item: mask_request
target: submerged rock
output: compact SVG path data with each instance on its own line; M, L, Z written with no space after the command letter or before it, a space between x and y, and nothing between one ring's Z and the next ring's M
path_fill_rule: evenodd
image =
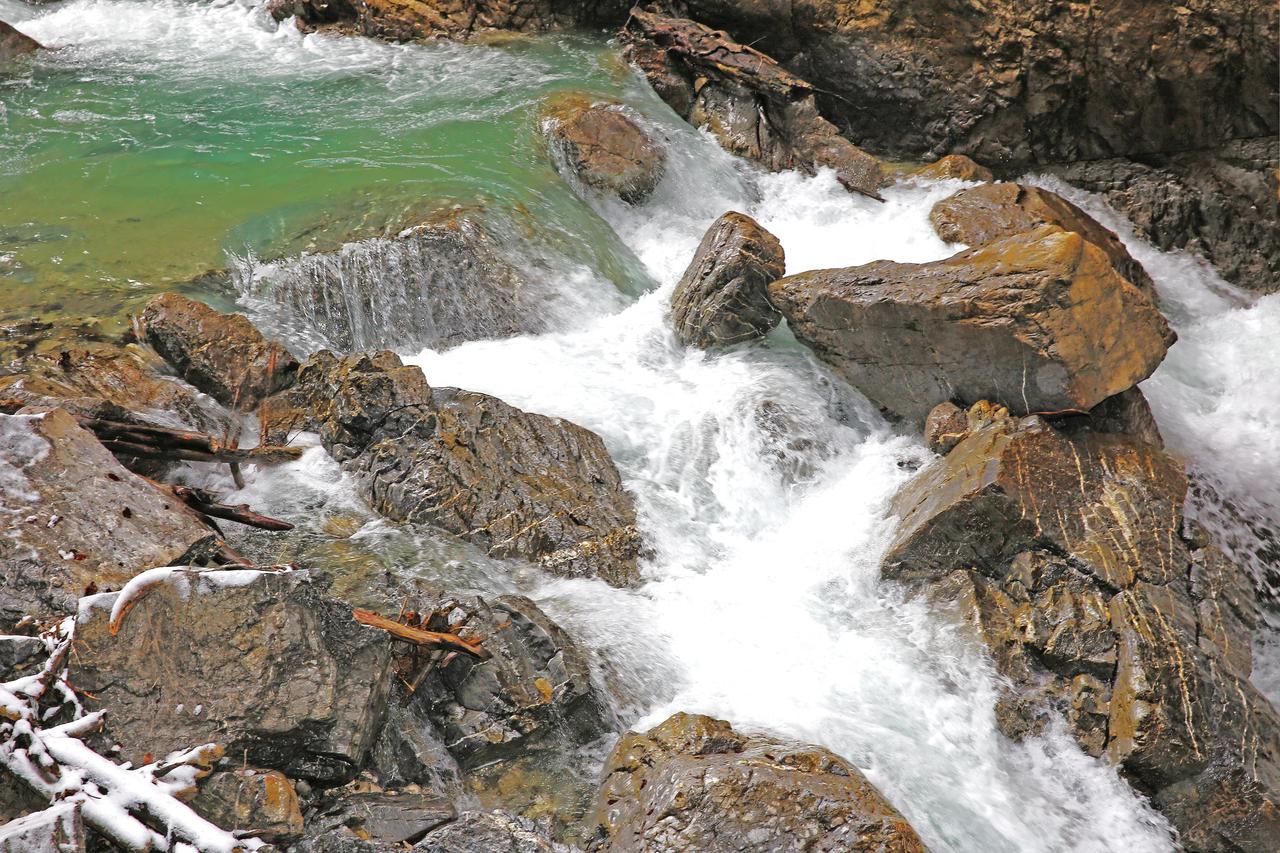
M930 464L900 490L892 505L901 522L882 565L883 575L929 587L933 598L957 602L986 640L998 668L1018 689L996 709L1006 733L1016 738L1039 729L1046 712L1062 713L1084 750L1117 764L1172 822L1188 850L1270 850L1280 834L1280 716L1249 682L1255 603L1247 576L1183 519L1187 480L1181 465L1151 445L1131 437L1087 428L1058 430L1038 418L1016 419L988 407L981 423L945 457Z
M854 766L825 749L764 736L745 736L725 722L704 716L678 713L645 734L629 733L621 739L606 763L604 778L592 819L595 825L593 850L713 853L748 850L795 851L921 851L925 849L912 828Z
M594 102L588 97L571 93L551 99L544 107L542 118L557 164L590 188L632 204L644 202L657 186L665 169L665 152L617 103Z
M781 316L768 300L768 285L785 274L785 257L780 241L751 218L738 212L729 212L720 217L705 233L690 264L677 284L672 297L672 319L677 338L682 345L706 348L729 345L762 337L780 323Z
M20 56L42 49L42 45L4 21L0 21L0 63L6 63Z
M1045 224L1030 232L1014 235L930 264L907 264L884 261L844 269L811 271L780 279L770 286L771 301L786 317L793 333L878 406L911 422L922 423L932 407L947 400L969 403L989 398L1019 413L1085 411L1148 377L1176 337L1148 294L1117 274L1105 253L1076 233Z
M494 558L518 557L533 561L552 574L571 577L596 576L621 587L638 582L637 556L640 550L634 504L599 436L570 422L521 411L491 396L448 388L431 389L419 368L404 366L392 352L358 354L341 358L322 350L302 365L294 388L269 403L269 427L273 435L295 427L316 428L326 449L353 475L373 509L392 519L436 526L476 544Z
M695 21L668 16L632 9L622 34L628 57L646 75L659 95L682 117L696 127L706 127L727 150L774 171L795 169L811 174L819 167L832 168L843 187L876 198L882 181L881 162L841 136L837 128L819 114L812 85L779 66L773 59Z
M266 339L246 317L240 314L223 314L204 304L175 293L164 293L151 300L141 315L141 324L147 340L166 361L186 380L224 404L243 411L253 410L261 400L289 385L298 366L297 360L279 344Z
M963 190L935 204L930 213L930 220L938 234L946 241L976 246L1032 230L1043 224L1056 225L1064 230L1077 233L1105 253L1117 271L1130 282L1154 295L1154 284L1144 269L1129 253L1115 234L1104 227L1077 206L1051 191L1014 183L994 183Z
M92 696L87 707L108 709L106 742L119 745L118 758L140 764L145 753L160 755L195 744L216 742L239 761L325 784L341 783L355 775L375 739L386 702L390 676L391 647L388 634L355 623L349 607L323 598L306 572L213 571L174 569L148 582L114 634L110 631L112 596L99 596L81 610L70 678Z
M35 414L0 415L0 514L5 520L6 534L0 537L0 634L25 616L48 618L74 612L77 600L91 584L104 588L119 586L143 570L179 560L189 549L215 536L193 511L127 469L66 411L57 409Z

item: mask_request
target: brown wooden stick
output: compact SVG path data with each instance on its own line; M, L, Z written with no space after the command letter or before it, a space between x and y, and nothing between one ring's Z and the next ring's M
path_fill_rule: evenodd
M285 531L293 529L293 524L253 512L246 503L234 506L213 502L205 492L180 486L170 486L173 494L197 512L211 517L238 522L256 528L274 531Z
M405 625L371 611L355 608L352 615L359 623L384 630L397 638L417 645L446 648L464 653L481 660L488 660L493 655L482 647L455 634L430 631Z

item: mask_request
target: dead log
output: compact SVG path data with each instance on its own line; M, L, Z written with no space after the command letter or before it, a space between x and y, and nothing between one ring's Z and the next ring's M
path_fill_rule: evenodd
M146 458L162 458L214 462L268 464L278 464L298 459L302 454L302 447L266 446L250 448L240 448L205 433L167 428L146 424L135 424L81 416L76 419L85 428L90 430L109 448L115 446L122 455L130 455Z
M259 529L274 531L285 531L292 530L294 525L288 522L263 515L252 511L247 504L231 505L216 502L211 495L201 490L175 485L168 487L174 495L192 509L206 516L232 521Z
M463 653L482 660L488 660L493 656L476 642L465 639L455 634L427 630L403 624L371 611L358 608L353 610L353 617L362 624L386 631L398 639L417 645L435 648L442 648Z

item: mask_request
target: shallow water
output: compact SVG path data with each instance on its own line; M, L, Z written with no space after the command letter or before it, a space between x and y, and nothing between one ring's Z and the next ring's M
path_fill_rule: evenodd
M370 517L332 461L314 449L299 463L255 474L239 499L300 522L299 553L352 568L345 582L357 588L382 572L422 576L456 589L519 590L536 598L590 650L629 724L647 726L675 710L704 711L753 727L826 745L862 767L936 851L1164 850L1173 847L1166 824L1106 766L1086 757L1062 731L1014 745L998 734L992 708L999 681L984 653L960 625L878 581L877 564L890 532L888 497L930 456L917 437L899 433L780 329L762 343L711 356L677 346L664 320L671 289L709 222L729 208L750 213L782 240L789 272L875 260L926 261L952 253L927 225L929 207L960 184L900 185L881 204L843 192L831 176L759 175L680 122L597 39L526 39L503 46L403 46L299 34L242 5L76 0L48 10L0 0L0 17L61 50L39 60L28 79L1 83L0 274L6 277L0 315L31 311L104 315L238 257L291 255L381 233L442 205L478 206L527 273L566 297L550 333L406 354L434 383L490 392L526 409L571 419L602 435L639 504L641 530L654 551L639 591L548 578L528 567L488 560L463 544L409 532ZM1159 253L1131 237L1124 222L1079 193L1073 195L1119 231L1153 276L1181 340L1145 387L1173 452L1256 516L1274 519L1280 463L1279 353L1265 336L1280 317L1280 297L1250 301L1193 259ZM653 199L638 208L581 197L553 171L536 138L537 101L548 92L574 88L620 97L666 142L672 161ZM1214 533L1237 536L1247 560L1249 536L1218 518ZM305 329L277 327L303 350L315 345ZM275 321L267 300L245 300L260 320ZM1263 664L1258 683L1270 685L1277 668Z

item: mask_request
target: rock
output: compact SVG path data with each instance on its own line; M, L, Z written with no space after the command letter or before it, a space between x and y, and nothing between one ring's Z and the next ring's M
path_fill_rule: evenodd
M260 309L278 326L292 333L291 340L312 341L341 352L386 348L408 351L446 348L468 341L547 332L547 295L503 257L506 251L473 211L451 211L389 238L374 238L346 244L336 251L309 253L264 266L242 267L234 271L237 288L271 306Z
M329 27L392 40L407 41L440 36L466 41L498 32L551 32L586 27L617 26L625 17L631 2L620 0L570 0L540 0L494 3L476 0L283 0L272 0L267 7L278 22L297 15L304 29Z
M615 720L607 702L592 683L588 661L566 632L544 614L531 600L518 596L501 596L490 603L478 597L447 602L453 631L465 622L467 632L479 636L493 657L486 662L460 655L431 674L415 696L442 734L447 748L466 770L544 749L577 748L612 730Z
M1277 203L1277 170L1280 165L1280 146L1274 134L1260 139L1238 140L1213 150L1146 156L1141 161L1119 158L1090 161L1054 167L1051 172L1078 187L1102 194L1106 201L1129 219L1137 234L1164 251L1185 250L1203 255L1229 282L1264 294L1280 289L1280 207Z
M84 828L80 813L81 805L77 803L61 805L0 825L0 853L84 853L86 840Z
M781 316L768 300L768 285L785 274L785 253L777 238L744 213L730 212L720 217L706 232L690 264L677 284L672 297L672 319L677 338L682 345L706 348L729 345L763 337L780 322Z
M1249 682L1256 606L1248 577L1184 521L1187 480L1182 465L1149 444L1129 436L1086 429L1057 430L1038 417L1016 419L989 409L990 416L946 456L925 467L894 498L892 509L901 521L881 567L883 575L930 589L933 599L955 601L985 639L998 669L1017 688L998 717L1011 737L1038 730L1037 716L1051 710L1062 714L1084 749L1113 763L1173 822L1188 850L1270 850L1280 830L1280 716Z
M1176 337L1148 294L1118 275L1105 254L1078 234L1045 224L1035 230L989 243L940 261L916 265L882 261L847 269L810 271L781 279L770 285L770 300L785 316L795 336L876 404L910 422L921 424L932 407L946 400L968 403L983 399L998 401L1018 413L1087 410L1151 375Z
M393 684L384 721L368 760L368 770L382 788L395 789L416 785L434 791L452 800L460 798L462 790L461 771L431 719L425 702L416 701L399 682Z
M45 660L47 650L44 641L38 637L7 635L0 635L0 680L8 680L20 671L33 667Z
M224 404L243 411L253 410L262 399L288 386L299 363L278 343L268 341L244 315L220 313L205 305L175 293L164 293L151 300L140 317L148 343L186 380Z
M949 154L931 163L911 171L909 176L932 180L955 179L969 181L989 182L994 180L993 173L967 156L958 154Z
M1163 439L1148 402L1139 388L1135 387L1108 398L1091 410L1087 419L1088 426L1098 432L1113 433L1129 436L1158 448L1164 448Z
M1271 8L1246 0L1217 0L1211 3L1171 4L1153 0L1116 0L1087 9L1001 0L976 5L925 0L892 0L854 9L834 0L741 3L722 0L685 0L690 16L774 56L787 68L815 83L822 112L856 143L887 156L927 158L959 152L1008 174L1033 165L1214 147L1233 139L1276 135L1277 19Z
M308 820L308 835L340 834L343 827L365 840L392 845L413 844L431 830L453 819L456 813L451 802L435 793L411 786L399 791L381 790L357 783L328 792Z
M38 42L22 33L6 22L0 20L0 63L7 63L21 56L43 48Z
M937 203L930 212L930 220L938 234L946 241L976 246L1032 230L1043 224L1056 225L1064 230L1077 233L1105 253L1118 273L1135 285L1154 295L1154 284L1144 269L1128 252L1116 235L1104 227L1082 210L1057 194L1035 187L1011 183L994 183L963 190Z
M290 777L332 785L354 777L375 739L386 702L390 672L390 640L387 633L356 624L347 606L322 598L306 572L262 573L246 570L201 573L178 568L148 590L122 622L117 636L108 631L110 595L98 599L80 615L71 679L92 695L87 707L108 709L108 738L120 747L119 758L139 763L146 752L156 755L215 741L231 756L252 766L280 770Z
M355 477L362 493L376 511L391 519L435 526L470 541L496 558L520 557L534 562L552 574L570 577L597 576L616 586L632 585L640 579L636 563L640 547L633 502L599 436L570 422L522 411L490 396L448 388L431 389L419 368L405 367L393 353L358 354L341 358L322 350L301 366L296 386L269 405L273 435L297 426L318 430L325 448Z
M457 820L431 831L413 848L416 853L574 853L578 849L553 841L542 828L530 820L500 811L486 812L464 812Z
M645 734L629 733L620 740L607 762L592 821L595 825L595 850L717 853L746 850L795 851L924 851L913 829L854 766L825 749L764 736L745 736L733 730L727 722L704 716L678 713Z
M270 843L282 844L302 838L303 820L296 791L291 781L279 771L248 768L217 771L201 782L197 795L188 803L192 809L219 828L231 831L250 831L253 836Z
M706 127L727 151L756 162L771 171L796 169L811 174L819 167L833 168L841 184L849 190L877 198L882 179L881 162L842 137L836 127L818 113L813 85L780 67L773 59L693 20L667 17L633 8L621 33L629 59L647 76L659 95L682 117L696 127Z
M964 410L949 401L936 405L926 418L924 432L927 445L932 452L945 455L969 433L969 422Z
M92 583L101 588L117 587L143 570L180 560L191 548L215 536L196 514L125 468L67 412L57 409L41 413L0 416L0 513L10 521L6 535L0 538L0 631L7 630L26 615L48 618L76 612L76 600Z
M665 169L666 152L615 102L594 102L586 96L569 93L552 98L544 107L542 119L558 167L590 188L633 205L644 202L657 186Z

